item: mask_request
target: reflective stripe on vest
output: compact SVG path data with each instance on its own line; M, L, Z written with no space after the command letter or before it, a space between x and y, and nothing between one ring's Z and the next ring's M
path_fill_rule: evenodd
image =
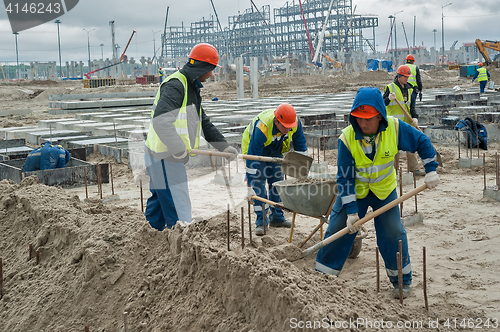
M396 94L396 98L407 111L410 115L410 108L411 96L414 89L408 89L408 101L404 102L404 97L400 88L393 82L387 86L390 92L394 92ZM407 118L403 110L399 106L395 100L391 100L389 104L386 107L387 114L396 118L400 119L409 124L411 124L411 120Z
M394 166L394 160L395 156L398 152L398 130L399 128L398 119L387 117L388 125L385 131L380 132L376 137L375 156L373 161L368 158L363 151L362 146L362 140L355 140L355 131L351 125L344 129L340 137L351 153L355 161L356 175L355 181L356 197L359 199L365 198L370 190L381 200L386 199L389 195L397 186L397 178Z
M487 81L488 79L487 72L486 68L482 67L477 69L478 73L479 73L477 77L477 81L479 82L483 81Z
M274 108L265 110L252 120L252 122L248 125L243 134L242 143L242 154L247 154L251 136L252 136L256 124L259 119L264 128L260 128L265 133L267 139L265 143L264 142L264 147L269 146L274 140L282 138L280 137L282 136L277 134L273 136L272 132L274 125ZM290 145L292 138L293 134L296 132L298 127L294 127L287 133L288 137L284 140L281 152L282 154L290 150Z
M408 85L409 83L412 87L416 87L417 86L416 75L416 68L417 66L413 64L407 63L406 64L410 69L411 71L411 75L413 75L408 78Z
M186 147L187 151L191 151L192 148L197 149L199 146L199 140L201 128L201 106L199 110L199 121L194 145L192 146L190 141L187 120L187 115L186 111L188 90L186 77L178 71L177 71L165 79L161 84L157 92L153 105L153 109L151 113L151 121L152 121L160 96L161 86L172 79L177 79L184 85L184 99L175 121L173 123L177 133L183 141ZM145 143L148 148L157 153L165 152L167 151L167 147L160 139L154 129L152 123L151 123L148 130L147 138Z

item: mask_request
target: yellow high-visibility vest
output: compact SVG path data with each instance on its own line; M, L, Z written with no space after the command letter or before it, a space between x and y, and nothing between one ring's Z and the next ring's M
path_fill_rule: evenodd
M388 116L388 125L385 131L378 133L375 142L375 156L373 161L368 158L364 152L363 147L364 140L355 140L355 131L351 125L344 129L340 137L351 153L355 161L355 179L356 197L359 199L365 198L370 190L381 200L386 199L389 195L397 186L397 179L396 172L394 168L394 159L399 150L397 145L399 132L399 126L398 119Z
M411 75L413 75L408 78L408 84L409 84L413 87L417 87L416 74L416 68L417 66L413 64L407 63L405 64L410 68L411 72Z
M162 85L172 79L178 79L184 85L184 99L178 114L174 123L177 134L180 136L184 143L188 152L199 147L199 140L201 128L201 113L202 115L201 106L198 111L199 119L198 127L196 131L196 137L193 147L190 141L187 123L187 115L186 111L188 90L186 77L181 72L177 71L165 79L161 84L156 95L153 105L153 109L151 115L151 119L153 119L156 107L160 98L160 92ZM147 138L145 143L148 148L157 153L165 152L167 151L167 147L159 138L151 123L148 130Z
M259 120L261 121L258 126L261 131L265 134L267 139L264 145L265 147L271 144L273 140L273 136L272 132L274 125L274 109L267 109L254 118L244 131L242 139L242 154L247 154L251 136L255 127L255 123ZM293 134L297 131L298 125L289 131L287 139L283 141L282 151L281 149L282 154L289 151L292 138ZM276 137L282 136L279 131Z
M477 77L477 81L479 82L483 81L487 81L488 79L487 73L487 69L483 67L477 69L478 73L479 73Z
M400 88L393 82L387 86L390 92L394 92L396 94L396 98L407 111L411 115L410 110L411 96L414 89L408 89L408 100L404 102L404 97ZM404 121L409 124L411 124L411 120L406 116L404 112L399 106L395 100L391 100L389 104L386 107L387 115L389 115Z

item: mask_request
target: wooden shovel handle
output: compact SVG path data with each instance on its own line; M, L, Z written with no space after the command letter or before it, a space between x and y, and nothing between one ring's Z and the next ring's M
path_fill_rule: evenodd
M401 104L399 101L400 100L395 99L396 102L403 111L410 121L412 121L412 117L411 116L408 112ZM417 129L422 132L422 131L417 124L416 129Z
M427 184L425 183L420 186L400 197L367 215L356 222L355 222L353 226L360 226L372 219L392 208L396 206L402 202L410 198L419 193L427 188ZM323 247L329 244L339 238L349 233L349 229L346 227L320 242L302 252L302 257L305 257L313 253Z
M278 163L283 163L283 159L281 158L270 157L266 157L251 155L239 154L238 157L243 159L260 161ZM228 158L234 155L232 153L222 152L210 150L206 150L192 149L190 153L192 153L197 155L201 155L218 156Z

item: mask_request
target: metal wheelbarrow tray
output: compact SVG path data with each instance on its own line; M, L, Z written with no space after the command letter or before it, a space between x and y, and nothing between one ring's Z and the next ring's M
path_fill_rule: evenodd
M276 189L282 201L283 206L298 213L313 217L320 217L326 215L337 193L336 188L336 181L331 179L326 179L320 178L318 179L306 178L300 179L288 179L277 182L273 185Z

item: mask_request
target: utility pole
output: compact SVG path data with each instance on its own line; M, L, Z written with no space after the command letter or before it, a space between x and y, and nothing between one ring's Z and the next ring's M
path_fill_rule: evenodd
M55 23L57 24L58 38L59 56L59 63L60 65L61 77L65 76L63 74L63 73L61 61L61 51L60 34L59 25L61 22L60 20L56 20Z
M82 29L87 32L88 40L88 70L90 73L91 69L91 63L90 48L89 37L89 33L95 30L95 28L89 31L84 28Z
M113 60L117 58L117 54L115 46L115 36L114 25L114 21L109 21L109 23L111 27L112 46L112 52Z
M17 79L21 78L20 77L19 68L18 49L18 32L14 32L13 34L15 35L16 51L16 55L17 71L16 69L17 75Z
M442 55L443 59L442 60L444 65L445 53L444 34L444 13L443 8L448 6L452 4L451 2L449 3L441 6L442 8Z

